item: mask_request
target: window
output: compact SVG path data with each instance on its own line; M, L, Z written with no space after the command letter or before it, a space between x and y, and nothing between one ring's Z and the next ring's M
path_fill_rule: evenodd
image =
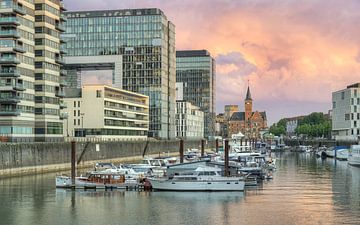
M76 107L76 101L74 101L74 107Z
M350 114L345 114L345 120L350 120Z
M354 121L354 127L357 127L357 121Z
M80 101L78 101L78 107L80 107Z
M74 119L74 125L76 125L76 119Z
M334 100L333 104L333 108L336 108L336 102Z
M344 100L345 96L345 92L341 92L341 99Z
M101 98L101 93L102 91L101 90L97 90L96 92L96 96L97 98Z
M80 116L80 110L78 110L78 116Z
M74 116L76 116L76 110L74 110Z
M78 125L80 125L80 119L78 119Z

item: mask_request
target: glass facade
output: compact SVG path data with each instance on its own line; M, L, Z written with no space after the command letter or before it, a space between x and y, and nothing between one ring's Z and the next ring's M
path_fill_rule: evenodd
M94 11L82 12L70 12L66 13L67 18L65 39L66 38L66 48L67 56L83 56L122 55L122 88L133 92L137 92L149 96L150 100L150 119L149 136L152 137L170 139L175 137L175 78L176 74L175 65L176 61L175 56L175 27L166 17L162 11L158 9L130 9L128 10ZM69 82L71 87L79 87L73 82L80 82L74 76Z
M204 112L204 136L207 138L212 138L215 134L215 62L207 50L191 50L189 51L176 51L176 82L180 82L184 83L183 100L191 102L194 105L200 107L200 110Z

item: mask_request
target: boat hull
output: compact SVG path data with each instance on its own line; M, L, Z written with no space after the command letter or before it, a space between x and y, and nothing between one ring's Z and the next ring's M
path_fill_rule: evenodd
M74 188L79 189L124 189L134 187L135 187L139 184L135 181L127 181L123 183L118 183L114 184L110 183L98 183L94 182L84 181L82 177L76 177L75 180L75 184ZM56 188L73 188L71 181L71 178L66 176L57 176L56 179Z
M209 181L195 181L197 182L192 181L186 182L188 181L182 181L160 180L156 180L154 179L150 181L154 190L171 191L244 191L245 183L246 182L238 180L236 181L213 181L215 180Z
M354 166L360 167L360 156L349 156L348 159L348 164Z

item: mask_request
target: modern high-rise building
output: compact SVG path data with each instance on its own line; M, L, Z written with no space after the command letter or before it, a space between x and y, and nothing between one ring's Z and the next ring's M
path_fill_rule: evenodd
M200 111L199 107L193 105L189 102L183 101L176 101L177 108L176 109L176 135L178 138L193 139L200 139L204 137L204 112Z
M340 140L350 140L355 141L360 139L360 83L357 83L350 85L345 89L333 92L332 95L332 135L333 139Z
M60 77L60 70L62 65L60 47L60 33L64 31L61 23L65 19L61 16L61 12L65 10L61 1L57 0L0 0L0 7L0 126L0 136L6 137L7 141L54 141L63 139L62 123L60 112L60 102L63 95L63 84Z
M183 91L183 100L190 102L196 106L200 107L200 110L204 112L205 121L204 122L204 136L207 138L212 138L215 134L215 86L216 78L215 61L207 50L190 50L186 51L176 51L176 82L182 82L185 87Z
M149 96L150 106L150 119L149 136L168 139L175 138L175 80L176 72L175 65L176 61L175 48L175 27L160 9L151 8L149 9L137 9L94 11L67 12L66 33L63 37L67 40L66 47L67 54L65 59L68 72L68 79L70 87L79 87L78 72L88 70L113 70L113 86Z

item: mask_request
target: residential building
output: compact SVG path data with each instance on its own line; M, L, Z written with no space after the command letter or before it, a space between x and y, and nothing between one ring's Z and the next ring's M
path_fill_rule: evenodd
M298 117L286 118L286 135L290 137L291 136L297 135L296 134L295 132L300 120L304 118L304 116L296 116Z
M64 100L67 105L66 112L68 119L64 121L64 136L73 137L94 137L102 139L146 139L149 125L149 100L148 96L143 95L105 85L87 85L82 87L81 91L81 95L75 98L65 98Z
M190 50L186 51L176 51L176 82L182 82L185 86L183 93L183 100L190 102L194 105L200 107L200 110L204 112L205 117L204 126L204 136L207 138L212 138L215 134L215 96L216 80L215 61L214 59L207 50Z
M113 86L122 89L143 94L149 96L150 104L150 118L149 137L169 139L175 138L175 80L176 72L175 65L176 61L175 48L175 27L160 9L151 8L147 9L132 9L97 11L87 11L67 12L66 35L65 33L67 55L65 59L68 73L68 81L71 88L79 87L79 71L92 70L113 70Z
M199 107L193 105L189 102L183 101L177 101L176 104L177 105L176 110L176 135L178 138L191 139L200 139L204 137L204 114L202 111L201 112Z
M60 51L60 33L64 32L62 22L66 19L60 14L65 10L62 2L58 0L36 0L32 1L26 0L1 0L0 5L0 123L0 136L5 136L7 141L17 142L34 141L58 141L63 140L62 121L62 117L60 105L61 99L64 95L63 88L64 84L61 79L61 68L63 64L62 57L63 52Z
M251 97L250 89L249 86L246 93L246 97L244 103L245 112L234 112L230 118L229 123L229 131L228 135L230 138L232 134L236 134L240 132L244 134L248 139L256 139L261 137L260 131L267 128L267 123L266 112L253 111L253 101Z
M356 83L351 85L350 85L345 89L340 90L332 93L332 135L333 139L340 140L359 140L360 136L360 83Z
M226 123L224 119L224 113L219 113L221 114L216 115L215 122L215 134L216 136L227 137L223 134L226 133L225 126Z

